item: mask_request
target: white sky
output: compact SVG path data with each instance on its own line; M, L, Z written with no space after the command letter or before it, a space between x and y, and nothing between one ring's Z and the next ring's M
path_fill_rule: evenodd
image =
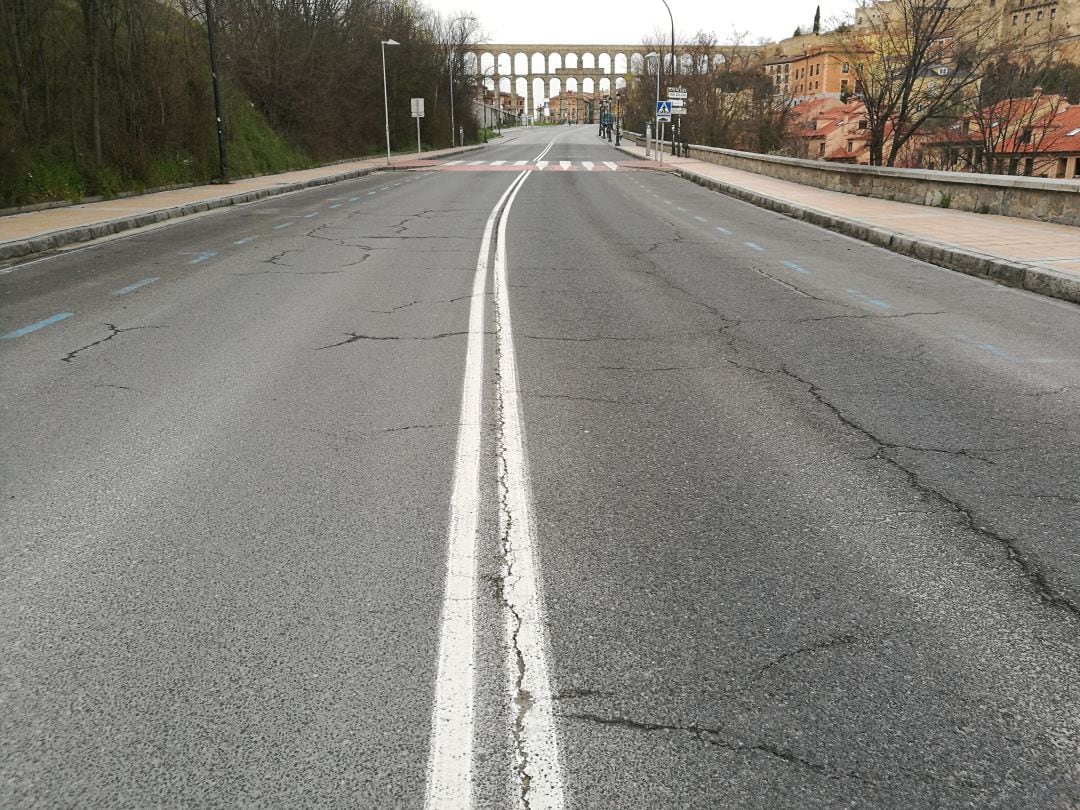
M426 0L425 5L445 15L471 14L480 20L488 41L503 43L541 43L564 44L587 43L637 44L656 29L670 33L669 17L661 0L634 0L630 2L608 2L572 0ZM792 34L796 26L810 27L818 0L726 0L668 0L674 20L677 38L690 37L700 30L714 33L720 42L731 41L733 31L749 34L747 41L752 44L762 38L777 40ZM821 0L822 26L834 18L853 13L856 0Z

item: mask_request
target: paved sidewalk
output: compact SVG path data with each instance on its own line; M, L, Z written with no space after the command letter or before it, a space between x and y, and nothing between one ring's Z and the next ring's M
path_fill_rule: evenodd
M665 153L663 167L713 189L951 269L991 278L1001 283L1080 303L1080 228L1004 216L980 214L904 203L831 191L746 172L691 158L677 158ZM644 147L628 143L620 148L628 154L644 159Z
M0 260L29 255L224 206L249 202L265 197L362 176L389 167L383 156L316 168L237 180L226 185L211 184L16 214L0 217ZM422 154L425 159L461 154L481 149L482 145L428 151ZM392 155L390 168L403 169L418 165L415 154Z

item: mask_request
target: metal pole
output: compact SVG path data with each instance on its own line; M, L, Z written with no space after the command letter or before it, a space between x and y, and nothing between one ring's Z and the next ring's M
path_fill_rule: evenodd
M453 91L454 87L453 74L453 54L451 51L449 68L450 78L450 105L451 127L451 148L456 145L457 132L454 117L454 110Z
M670 7L667 0L661 0L664 4L668 12L671 25L671 71L673 78L676 72L675 51L675 32L673 18ZM673 120L672 130L672 154L674 154L674 139L675 125Z
M417 149L418 159L422 158L421 157L421 136L420 125L421 121L418 115L416 119L417 125Z
M209 52L214 100L219 153L219 182L223 184L228 183L227 157L223 126L222 108L216 61L215 26L213 11L213 0L206 0L205 9L208 34Z
M386 44L398 44L392 40L385 40L381 42L383 83L384 87L384 111L385 129L386 147L387 163L390 164L390 140L388 110L388 97L386 71L385 48Z

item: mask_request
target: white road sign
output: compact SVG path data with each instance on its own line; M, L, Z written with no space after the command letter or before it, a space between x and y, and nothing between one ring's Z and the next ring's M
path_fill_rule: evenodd
M421 118L425 117L424 102L424 98L411 98L411 113L413 118Z

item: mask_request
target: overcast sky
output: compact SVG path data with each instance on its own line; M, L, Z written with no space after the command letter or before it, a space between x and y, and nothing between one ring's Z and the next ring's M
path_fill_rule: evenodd
M636 44L656 29L671 32L669 19L662 0L635 0L631 2L605 2L594 0L431 0L424 4L443 14L469 13L481 20L486 37L490 42L511 43L589 43ZM749 34L749 43L763 38L775 40L791 35L796 26L808 27L813 21L816 0L758 0L754 2L721 2L701 0L669 0L677 37L690 37L700 30L714 33L721 42L731 41L733 31ZM823 27L829 19L854 12L856 0L821 0Z

